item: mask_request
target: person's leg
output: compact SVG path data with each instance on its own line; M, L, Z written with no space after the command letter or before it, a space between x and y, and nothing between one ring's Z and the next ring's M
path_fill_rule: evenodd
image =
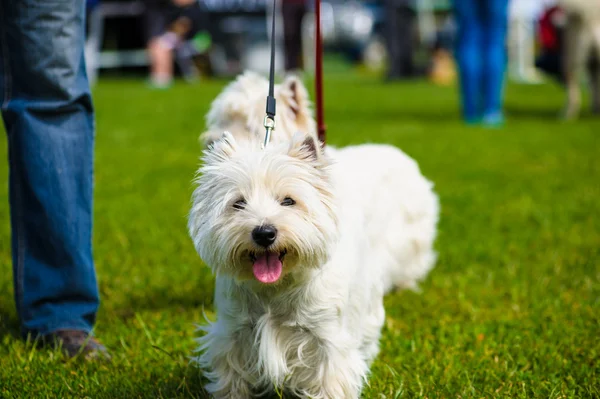
M294 45L297 49L296 51L298 55L297 61L297 65L296 69L299 70L303 69L304 63L304 58L302 42L302 31L303 21L307 13L307 9L306 2L302 2L304 3L299 4L296 13L296 17L295 19L296 23L295 32L296 32Z
M302 69L302 21L306 12L306 8L304 4L283 2L281 6L282 17L283 19L284 41L285 63L285 72L296 71Z
M534 84L539 84L543 82L542 78L535 67L536 48L536 37L534 20L526 20L524 23L523 33L524 35L521 58L522 56L522 66L525 79L527 83Z
M483 60L484 64L483 69L483 85L484 89L483 94L483 113L484 123L495 125L503 122L503 94L507 56L506 39L507 35L508 15L508 2L505 0L483 0L485 20L484 25L484 39L482 44Z
M463 117L469 123L478 122L481 117L481 99L482 93L481 89L482 79L482 56L481 52L482 40L481 0L454 0L453 3L457 26L456 58L458 63Z
M408 78L414 76L415 71L413 59L413 49L414 37L413 33L415 16L414 12L411 8L404 6L396 8L397 27L398 31L396 32L397 36L397 61L400 76Z
M67 0L47 2L22 0L18 1L0 1L0 102L9 145L11 228L15 297L23 333L43 336L63 330L77 330L85 335L92 330L99 304L99 298L92 254L92 214L94 126L92 102L84 61L84 0Z
M150 80L152 84L158 87L168 87L172 83L174 71L173 62L173 53L171 47L167 45L161 37L151 39L148 43L148 52L151 64Z
M400 38L398 34L399 30L399 25L397 9L394 0L385 0L385 9L384 26L385 38L388 55L388 63L387 80L393 80L397 79L401 76L400 63L400 49L401 47Z
M170 86L173 79L174 71L173 46L174 48L176 38L174 34L165 36L170 15L171 10L166 7L151 2L147 4L145 16L147 46L147 50L150 61L150 83L154 86L160 88L165 88Z
M519 82L522 82L526 80L527 68L527 45L527 20L521 16L517 15L510 18L508 28L508 67L511 78Z

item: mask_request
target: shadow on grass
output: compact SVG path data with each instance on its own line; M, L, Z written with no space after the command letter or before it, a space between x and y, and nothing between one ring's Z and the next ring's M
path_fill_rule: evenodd
M201 370L193 365L180 365L175 372L169 375L167 381L156 382L164 379L164 376L160 376L153 373L148 377L140 381L136 381L135 385L139 387L151 387L149 391L141 392L127 392L127 388L118 385L112 386L97 393L97 397L105 397L109 398L124 397L133 395L137 396L163 398L183 398L208 399L212 397L205 391L204 386L208 381L203 377ZM259 399L276 399L280 397L276 394L271 392L271 394L260 396ZM283 395L287 399L292 399L293 397L289 395Z
M185 397L203 399L209 399L210 395L203 389L206 382L199 369L191 365L185 367L181 367L178 373L175 373L173 377L167 382L157 387L158 393L161 397L171 398L172 397Z
M0 307L0 339L6 336L9 336L16 339L20 339L21 337L19 322L16 316L12 313Z
M508 117L512 119L528 119L545 120L552 123L560 121L560 109L549 108L531 107L527 107L522 104L511 105L509 104L505 106L505 112Z
M131 292L128 296L126 302L119 305L114 310L119 317L126 319L133 317L140 311L163 311L167 309L178 309L182 311L204 307L207 308L212 308L213 302L213 285L208 286L200 285L194 289L180 289L180 287L163 286L148 290ZM104 297L105 302L110 299Z

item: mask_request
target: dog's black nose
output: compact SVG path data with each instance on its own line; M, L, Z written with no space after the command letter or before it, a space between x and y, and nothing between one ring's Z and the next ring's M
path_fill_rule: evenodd
M252 232L252 237L256 244L263 247L267 248L274 243L277 235L277 230L274 226L270 225L263 225L255 228Z

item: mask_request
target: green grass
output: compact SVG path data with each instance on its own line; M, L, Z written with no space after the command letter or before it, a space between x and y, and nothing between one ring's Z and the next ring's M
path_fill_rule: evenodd
M345 73L328 77L326 84L326 112L330 144L343 145L373 141L393 143L417 159L441 197L442 211L437 247L440 261L422 286L422 293L400 292L386 298L387 318L380 349L364 398L559 398L600 397L600 120L587 115L575 123L561 123L555 118L562 103L562 91L554 86L510 86L507 95L508 121L504 129L465 128L458 118L456 89L435 87L422 82L386 86L369 77ZM89 364L79 361L65 361L55 351L35 349L20 340L12 293L6 160L0 164L0 275L0 397L204 397L199 372L187 363L194 349L195 323L201 321L203 308L212 309L212 277L196 256L186 232L186 215L200 149L197 142L210 101L220 90L224 82L205 82L192 86L178 84L169 91L149 91L141 81L103 80L95 91L97 128L94 256L103 300L96 333L112 351L112 364ZM0 135L0 152L6 153L5 134Z

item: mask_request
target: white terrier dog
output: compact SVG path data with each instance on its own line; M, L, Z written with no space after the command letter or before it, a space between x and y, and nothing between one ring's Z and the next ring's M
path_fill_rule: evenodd
M384 320L383 295L394 287L415 287L434 265L435 253L432 249L438 216L438 201L431 184L422 176L416 163L393 146L365 145L338 150L328 147L324 151L314 137L314 126L305 90L298 80L290 79L278 88L278 123L273 142L261 151L261 112L266 91L241 90L250 75L245 75L220 94L209 114L209 132L202 137L212 143L204 153L189 219L189 231L200 256L216 276L215 302L217 321L205 327L206 335L199 339L201 354L198 361L210 382L206 388L216 398L249 398L278 390L304 398L358 398L372 362L378 352L380 333ZM303 128L309 135L294 135L285 127ZM234 130L218 138L214 134L220 127Z

